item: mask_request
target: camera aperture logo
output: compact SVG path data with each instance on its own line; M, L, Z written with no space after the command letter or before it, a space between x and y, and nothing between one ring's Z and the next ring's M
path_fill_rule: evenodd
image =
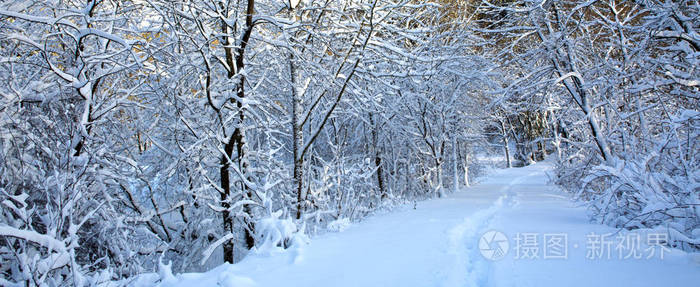
M502 259L507 253L509 249L509 241L505 234L501 232L492 230L485 233L480 238L478 246L481 253L484 258L494 261Z

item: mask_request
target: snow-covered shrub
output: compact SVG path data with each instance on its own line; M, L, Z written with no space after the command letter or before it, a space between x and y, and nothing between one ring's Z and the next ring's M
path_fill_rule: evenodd
M699 119L699 113L692 111L681 111L664 124L667 128L665 132L660 134L655 146L647 148L648 152L623 153L624 157L617 156L612 160L606 163L579 162L574 165L563 163L559 170L558 182L569 190L574 191L579 199L587 202L592 216L598 222L621 228L634 229L660 228L668 232L671 246L686 250L700 250L700 157L694 149L695 143L690 141L698 136L698 130L695 125ZM636 150L645 150L642 146Z
M78 286L95 283L102 269L107 270L109 266L105 256L105 245L99 242L91 245L89 239L98 235L102 227L99 219L105 206L104 187L100 181L95 162L88 155L74 156L70 147L54 141L35 141L40 133L60 139L71 138L61 130L45 130L35 121L18 122L12 126L4 117L0 122L0 174L0 262L0 286L22 285ZM53 116L51 108L42 110ZM57 115L55 119L66 120Z
M666 171L659 169L658 156L649 156L644 158L636 158L628 161L620 159L615 167L600 165L593 167L588 175L582 181L583 185L578 194L579 198L590 202L589 208L593 216L602 223L617 227L630 229L664 227L677 232L670 232L672 244L676 247L684 249L695 249L700 248L700 238L696 232L700 227L700 201L698 189L700 174L696 171L687 175L683 174L670 174Z
M327 229L330 231L337 232L341 232L348 228L351 224L351 222L349 218L340 218L333 221L332 221L327 225Z
M124 155L136 150L131 144L133 131L123 127L130 120L129 107L135 105L133 87L139 85L136 73L139 56L132 49L139 41L131 28L138 9L125 8L134 3L97 1L14 1L0 3L0 82L0 255L0 285L47 286L75 286L96 284L113 276L129 275L143 270L131 260L139 252L138 243L129 240L138 228L123 221L126 214L117 182L124 177L117 171L130 167L133 161Z
M257 221L256 225L258 236L257 243L253 251L254 253L267 254L289 248L298 248L308 243L308 238L305 234L305 223L298 226L290 217L282 218L283 210L278 210L263 218Z

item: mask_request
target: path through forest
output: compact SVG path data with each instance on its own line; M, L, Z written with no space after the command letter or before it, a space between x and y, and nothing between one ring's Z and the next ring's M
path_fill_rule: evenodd
M700 256L669 249L654 243L663 242L664 234L658 231L628 232L589 222L585 209L574 204L567 195L549 183L547 173L552 166L545 162L526 167L496 171L481 183L444 198L421 202L415 207L407 206L392 212L371 217L340 232L318 236L300 250L292 250L268 256L254 255L235 265L223 265L206 273L178 274L160 285L175 286L437 286L683 286L683 282L700 282ZM134 285L147 284L147 275Z

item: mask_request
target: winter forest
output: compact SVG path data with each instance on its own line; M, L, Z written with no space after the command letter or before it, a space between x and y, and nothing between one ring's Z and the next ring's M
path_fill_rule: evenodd
M548 160L554 167L550 181L587 210L589 221L628 231L661 228L668 233L668 248L700 253L700 3L691 0L114 0L0 0L0 286L78 286L124 284L139 274L158 272L204 272L225 263L237 263L262 250L295 248L322 234L396 206L447 197L468 186L491 168L522 167Z

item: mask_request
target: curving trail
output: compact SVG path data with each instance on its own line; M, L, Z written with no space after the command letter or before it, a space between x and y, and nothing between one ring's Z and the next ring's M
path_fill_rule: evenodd
M539 163L528 167L499 170L477 185L447 197L418 203L416 209L408 206L389 213L374 216L339 233L330 233L314 238L311 243L302 249L266 256L249 256L243 262L233 265L222 265L206 273L191 273L177 275L167 282L160 282L162 286L369 286L628 286L657 286L692 285L700 281L700 256L674 250L665 252L664 259L653 257L649 259L619 258L614 242L611 246L611 258L587 258L589 250L587 235L595 234L616 233L616 229L588 222L584 208L575 206L562 191L548 183L547 171L552 167L546 163ZM504 257L496 261L486 259L480 252L479 240L486 231L500 231L507 237L510 249ZM558 259L544 258L544 234L567 234L567 257ZM516 258L516 252L525 250L516 246L516 236L526 233L537 234L537 258ZM154 274L133 282L133 286L158 284ZM649 247L642 242L641 250Z

